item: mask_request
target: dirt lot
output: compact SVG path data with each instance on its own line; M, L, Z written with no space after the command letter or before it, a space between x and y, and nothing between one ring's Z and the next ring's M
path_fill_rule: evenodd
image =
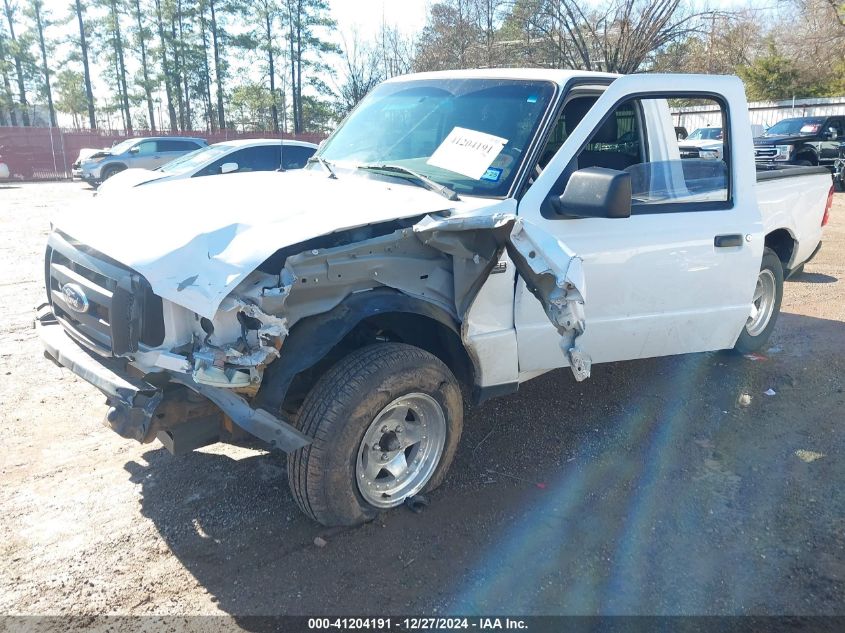
M845 612L845 280L845 196L839 193L822 252L798 279L787 284L782 316L764 359L755 361L720 353L595 366L592 379L577 385L568 372L554 372L524 386L517 395L489 402L471 412L451 476L422 515L399 509L360 529L327 532L299 514L287 489L283 455L219 445L176 459L159 446L127 442L102 426L103 399L95 389L43 359L30 319L43 296L42 251L51 216L69 202L92 195L79 184L28 184L0 189L0 415L5 433L0 461L0 512L4 526L0 550L0 614L130 614L491 613L686 613L828 614ZM320 549L312 543L319 534L329 543ZM741 393L752 396L748 407L739 404Z

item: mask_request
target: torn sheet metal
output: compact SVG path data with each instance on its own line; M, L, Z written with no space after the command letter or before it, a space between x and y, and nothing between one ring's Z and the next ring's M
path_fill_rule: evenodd
M265 260L279 249L342 230L444 211L457 204L463 207L479 203L469 200L457 203L444 200L440 195L415 186L387 186L379 180L349 175L333 180L326 179L324 171L290 170L283 172L257 172L229 175L225 178L182 179L134 189L131 196L121 198L121 214L114 214L114 196L104 196L88 200L75 211L67 211L54 218L54 225L74 239L118 261L143 275L157 295L211 320L223 300ZM249 204L245 203L244 192L248 192Z
M331 310L351 294L384 286L399 290L411 296L427 300L450 312L454 312L453 269L450 259L444 253L422 243L409 227L384 235L350 244L330 248L309 250L287 258L282 277L292 279L292 286L284 301L284 312L291 327L302 318ZM267 296L266 292L260 300L262 309L267 310L274 297Z
M576 340L585 330L585 283L582 260L552 235L520 218L515 223L510 236L508 251L528 289L542 304L546 314L561 336L560 345L570 363L570 367L576 380L580 381L590 377L591 362L589 356L577 346Z
M498 262L501 254L504 250L512 227L516 220L516 216L509 213L495 213L486 215L463 215L453 214L425 217L413 227L415 234L426 245L452 256L455 306L456 313L463 320L472 302Z
M254 324L251 330L242 324L240 340L223 345L212 345L207 337L205 343L193 353L193 370L192 375L196 383L223 388L242 388L260 384L264 367L277 358L284 339L288 334L287 319L265 313L257 306L234 297L228 297L221 305L221 312L235 312L250 318Z

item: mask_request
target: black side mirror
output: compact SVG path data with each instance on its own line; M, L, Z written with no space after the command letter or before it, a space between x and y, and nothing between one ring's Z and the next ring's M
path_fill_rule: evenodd
M836 128L832 127L829 127L825 135L829 140L837 140L838 138L838 132Z
M574 172L570 178L563 194L559 197L553 196L550 200L551 208L560 216L576 218L629 218L631 213L632 195L631 175L626 172L599 167L590 167Z

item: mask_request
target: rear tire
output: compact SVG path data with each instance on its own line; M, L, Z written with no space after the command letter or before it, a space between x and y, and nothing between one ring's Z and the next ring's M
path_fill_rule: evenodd
M355 525L372 520L380 510L401 505L406 498L436 488L443 480L453 459L462 431L463 402L458 382L445 364L430 353L409 345L397 343L381 343L356 350L338 362L313 387L303 403L298 420L300 429L313 439L311 444L288 456L288 483L299 507L311 518L326 526Z
M734 347L737 352L744 353L757 352L768 342L775 325L782 301L784 276L782 263L773 250L765 247L753 300L756 312L749 317Z

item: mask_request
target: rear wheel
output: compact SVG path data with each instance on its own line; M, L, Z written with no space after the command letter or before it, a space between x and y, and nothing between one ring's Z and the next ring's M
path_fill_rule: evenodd
M783 292L783 268L780 260L772 249L765 248L760 271L758 276L749 317L735 345L735 349L740 352L745 353L757 351L765 345L771 335L780 309Z
M305 399L299 417L301 430L314 439L310 445L290 455L288 461L289 485L300 508L313 519L327 526L360 524L374 518L379 511L400 505L409 497L434 488L442 482L454 456L462 430L463 403L459 386L453 374L438 358L419 348L399 343L383 343L356 350L340 361L321 378Z

